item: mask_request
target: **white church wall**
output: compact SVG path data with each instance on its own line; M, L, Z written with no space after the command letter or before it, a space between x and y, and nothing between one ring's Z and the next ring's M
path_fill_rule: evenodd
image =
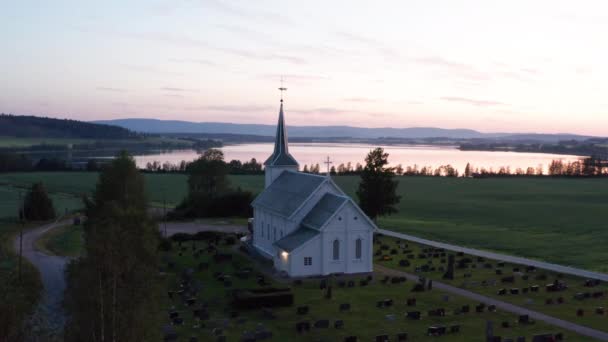
M324 264L325 274L334 273L352 273L371 272L373 269L372 262L373 250L372 246L373 242L373 228L365 218L355 208L351 202L348 202L330 221L323 230L323 243L327 255L324 260ZM361 239L361 258L356 258L356 243L357 239ZM339 256L338 260L334 260L334 241L339 241Z
M301 247L289 254L289 265L290 269L288 272L292 277L296 277L318 275L322 273L322 251L320 241L321 241L320 236L318 236L307 242ZM311 258L310 266L305 264L305 258Z

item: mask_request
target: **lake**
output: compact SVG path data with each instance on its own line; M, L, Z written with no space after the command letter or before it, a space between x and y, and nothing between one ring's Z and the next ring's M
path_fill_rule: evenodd
M461 151L457 147L420 145L392 145L388 146L382 146L389 155L389 161L392 166L400 164L404 167L416 165L420 168L424 166L436 167L449 164L456 168L462 174L468 162L475 168L482 168L498 170L501 166L509 166L513 172L518 168L536 167L542 165L545 171L552 160L574 161L580 159L580 156L533 153L475 151ZM365 156L369 151L378 146L365 144L323 143L289 143L290 152L300 164L301 169L305 165L320 164L322 172L327 168L322 162L329 156L334 166L351 162L353 166L358 162L363 164ZM229 145L222 147L226 161L234 160L247 161L254 157L258 162L264 162L273 150L273 143L256 143L252 144ZM158 161L162 163L167 162L177 164L182 160L191 161L198 157L197 152L193 150L180 150L146 155L134 155L138 167L144 168L148 162Z

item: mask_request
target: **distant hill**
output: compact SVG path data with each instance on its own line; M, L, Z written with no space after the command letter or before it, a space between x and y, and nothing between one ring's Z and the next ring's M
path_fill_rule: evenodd
M0 136L6 137L27 138L63 138L86 139L131 139L139 136L139 134L122 127L105 124L86 122L73 120L31 116L22 116L6 114L0 114Z
M360 139L395 138L415 139L432 138L465 139L530 140L548 142L563 140L584 140L591 137L567 134L524 134L502 133L484 133L469 129L447 129L428 127L396 128L369 128L346 126L289 126L289 137L321 138L349 138ZM277 127L273 125L251 124L241 124L214 122L194 122L170 120L146 119L115 119L117 120L95 121L95 122L123 127L137 132L148 133L188 133L211 134L228 134L273 136Z
M289 137L328 138L332 137L369 138L394 137L403 138L421 138L434 137L457 138L473 138L486 136L484 134L473 130L463 129L448 129L419 127L413 128L366 128L347 126L289 126ZM267 136L274 136L276 125L250 124L241 124L214 122L195 122L168 120L146 119L116 119L118 120L94 121L98 123L115 125L139 132L150 133L195 133L218 134L241 134Z

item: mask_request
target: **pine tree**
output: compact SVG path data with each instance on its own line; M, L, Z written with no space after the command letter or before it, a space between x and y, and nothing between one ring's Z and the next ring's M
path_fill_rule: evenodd
M36 183L32 185L30 192L26 195L23 206L25 219L37 221L55 219L55 210L52 201L48 195L47 191L42 183Z
M400 197L396 193L398 182L394 178L395 174L393 168L387 167L388 163L388 154L381 148L376 148L367 155L365 160L366 164L361 173L361 180L357 192L360 206L365 213L371 218L375 220L378 216L382 216L397 212L395 205L400 201Z

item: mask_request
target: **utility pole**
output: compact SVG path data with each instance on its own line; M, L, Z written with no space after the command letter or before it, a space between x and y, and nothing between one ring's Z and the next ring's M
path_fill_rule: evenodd
M18 267L19 279L19 284L23 283L22 282L22 263L23 241L23 233L25 217L24 208L24 203L22 197L22 192L23 191L19 190L19 210L20 232L20 236L19 259Z
M164 237L167 238L167 225L166 206L166 193L167 192L163 191L163 219L164 233Z

